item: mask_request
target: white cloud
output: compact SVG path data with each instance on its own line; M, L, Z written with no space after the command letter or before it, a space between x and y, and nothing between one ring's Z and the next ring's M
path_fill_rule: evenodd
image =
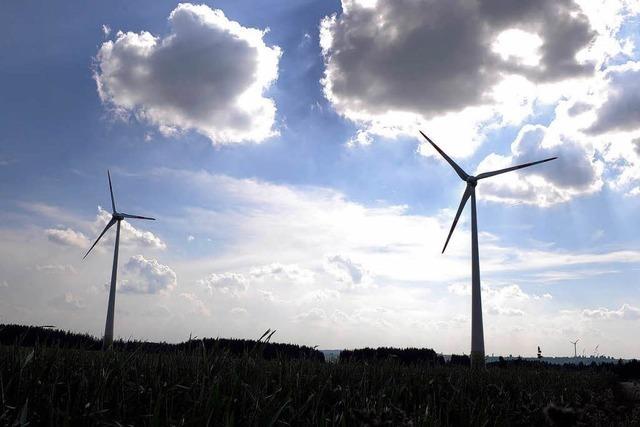
M192 304L195 313L199 314L205 317L211 317L211 312L207 305L193 293L181 293L180 296Z
M64 229L46 229L45 234L49 241L62 245L66 246L70 246L83 248L88 247L89 243L88 239L83 233L75 231L70 228Z
M531 308L531 298L535 301L550 300L553 296L547 292L541 296L525 293L520 286L514 284L508 285L497 285L486 283L482 285L482 300L486 311L490 314L504 316L523 316L527 313L522 309ZM470 298L471 294L471 285L468 283L453 283L447 287L448 292L461 297Z
M616 310L610 310L606 308L590 309L585 309L582 311L582 315L587 318L608 320L613 319L636 320L640 320L640 308L635 307L627 304L623 304L620 309Z
M197 282L199 285L207 288L211 294L215 291L236 297L245 294L251 285L268 284L272 286L281 284L300 285L305 285L311 283L314 278L313 272L293 264L284 265L278 262L249 268L247 272L234 272L212 273ZM274 299L272 291L261 289L256 290L270 300Z
M332 289L317 289L306 294L299 300L303 303L309 303L316 304L327 301L332 300L337 300L340 296L340 292L336 290Z
M370 282L369 274L365 268L360 264L353 261L348 257L341 255L334 255L326 257L325 269L340 282L344 283L349 287L364 285Z
M103 43L97 54L97 67L95 78L101 100L123 117L133 112L138 119L155 125L160 133L170 136L192 129L206 136L215 144L254 141L258 142L275 134L272 128L277 108L273 100L264 96L266 89L277 79L280 48L267 46L263 39L265 31L244 27L237 22L229 20L221 10L182 2L169 15L170 35L158 37L146 32L118 32L115 40Z
M235 307L230 310L230 312L233 314L239 316L243 316L248 314L248 312L246 309L239 307Z
M195 239L196 238L192 235L190 235L187 237L187 241L190 242L194 241Z
M216 291L234 296L237 296L247 291L248 285L248 281L244 275L235 273L228 272L226 273L212 273L197 282L201 285L207 287L210 293Z
M177 277L175 272L169 267L159 263L154 259L147 259L140 255L136 255L129 258L123 269L123 279L119 281L121 291L125 293L148 294L169 293L176 289L177 283Z
M509 61L515 59L515 62L521 65L532 66L538 65L542 59L540 49L545 41L536 34L525 31L515 28L505 30L497 35L491 46L491 50L499 55L503 61Z
M51 304L55 307L62 310L69 311L73 311L82 310L86 308L84 300L80 297L70 292L66 292L64 295L56 297L51 300Z
M120 244L124 246L136 248L146 248L162 250L166 249L166 243L151 232L140 230L124 219L121 223L121 229ZM93 226L94 233L97 237L111 219L111 214L105 210L99 207L97 216ZM101 241L100 245L106 245L113 244L115 237L115 224L105 235Z
M45 272L50 273L64 273L77 274L77 270L73 266L69 264L47 264L43 265L36 265L36 270Z
M238 179L201 172L162 170L167 179L183 181L205 201L215 199L220 206L234 206L230 209L209 210L185 207L185 223L202 234L212 236L225 245L225 255L215 260L221 269L241 275L244 282L251 281L249 270L281 260L281 265L295 265L306 270L327 272L335 278L335 274L349 283L378 279L408 281L457 281L469 275L469 249L466 239L453 237L446 256L441 255L442 241L432 236L445 238L450 226L450 217L408 214L406 207L380 204L373 207L349 201L343 193L324 188L277 185L250 179ZM483 272L534 271L594 264L639 262L640 255L637 251L579 252L506 246L498 239L483 240ZM202 261L202 269L209 269L210 261ZM336 256L333 263L328 262L327 253ZM466 224L461 224L461 236L465 231Z
M294 321L301 322L309 322L313 323L316 322L320 322L326 320L327 316L324 310L320 308L314 307L308 311L299 313L294 317Z
M471 285L467 283L453 283L447 287L447 290L451 293L458 296L470 296L471 294Z
M511 308L507 307L493 306L489 306L488 308L488 312L492 314L504 316L524 316L524 311L520 309Z
M263 280L287 280L299 284L304 284L313 281L314 275L312 271L300 267L294 264L284 265L280 263L274 263L264 266L252 268L249 273L249 277L252 279Z

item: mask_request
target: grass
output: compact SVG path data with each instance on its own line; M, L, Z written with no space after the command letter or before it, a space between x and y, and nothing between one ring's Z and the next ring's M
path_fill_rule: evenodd
M478 373L461 366L439 366L427 363L405 364L395 361L325 363L312 360L263 359L253 354L234 355L224 350L179 351L166 353L124 352L106 352L50 347L23 347L0 345L0 425L22 424L79 425L425 425L545 425L545 407L552 417L566 416L567 420L594 425L640 425L639 407L622 400L617 394L617 377L608 371L574 371L557 368L515 367L504 368L492 367Z

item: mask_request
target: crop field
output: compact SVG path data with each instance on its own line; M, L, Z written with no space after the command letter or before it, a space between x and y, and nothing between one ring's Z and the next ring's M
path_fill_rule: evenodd
M260 425L547 425L550 420L557 425L640 425L640 405L622 396L616 374L606 370L571 370L550 367L490 365L486 370L475 372L466 367L421 363L403 363L398 360L324 362L320 360L275 358L267 361L254 351L238 355L225 350L201 350L151 353L142 350L109 352L51 347L2 345L0 349L0 425Z

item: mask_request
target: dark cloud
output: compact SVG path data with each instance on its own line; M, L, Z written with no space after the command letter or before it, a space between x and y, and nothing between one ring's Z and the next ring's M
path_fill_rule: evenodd
M597 120L587 131L592 134L599 134L611 131L628 131L640 128L640 69L627 69L608 73L609 83L609 94L605 103L601 106L597 112Z
M597 178L597 174L588 151L580 144L572 141L566 140L559 144L551 147L541 146L547 130L542 127L530 127L521 133L513 148L514 153L513 160L514 164L525 163L551 157L559 157L553 162L542 167L534 167L527 172L542 176L548 181L559 187L578 189L585 189L592 185Z
M187 129L195 129L216 143L263 139L271 135L275 112L274 102L262 96L263 90L276 78L280 51L278 47L267 47L262 40L263 33L259 30L241 27L238 23L228 20L220 10L213 10L204 5L196 6L187 3L178 5L169 18L171 34L163 38L157 38L146 32L136 33L118 33L115 41L104 42L97 55L98 69L95 76L101 98L123 112L136 112L138 117L158 126L163 133Z
M572 117L573 117L588 111L592 108L592 106L586 103L581 102L577 102L571 106L567 111L568 115Z
M324 82L328 97L335 103L340 111L356 111L368 114L378 114L390 111L411 111L427 116L486 102L489 90L505 71L520 74L534 81L551 81L593 72L593 63L581 64L575 60L576 53L588 45L595 35L587 19L572 1L514 1L497 0L474 2L463 0L442 1L428 0L407 0L379 1L374 8L365 7L352 0L343 0L343 14L323 20L322 41L326 70ZM540 49L541 59L539 66L528 66L502 58L491 49L497 34L512 27L536 34L544 41Z

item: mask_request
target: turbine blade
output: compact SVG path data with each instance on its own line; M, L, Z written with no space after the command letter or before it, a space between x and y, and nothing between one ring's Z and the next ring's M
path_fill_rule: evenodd
M458 209L452 225L444 246L442 252L443 254L445 251L447 246L461 214L471 194L471 187L467 186L463 195Z
M155 218L135 215L123 213L120 213L121 216L125 218L131 218L149 220L155 220Z
M557 157L550 158L539 161L527 163L511 167L494 171L482 173L476 176L476 179L482 179L490 177L515 170L527 167L546 162L557 159Z
M109 228L115 224L117 220L113 218L112 218L106 226L93 244L87 252L83 257L84 260L87 256L106 232Z
M462 180L466 181L469 176L463 169L459 166L426 135L421 130L420 132L422 135L440 154L453 168Z
M112 213L115 213L116 211L116 206L115 204L111 181L109 169L108 172L108 176L110 192L111 199L112 205Z

